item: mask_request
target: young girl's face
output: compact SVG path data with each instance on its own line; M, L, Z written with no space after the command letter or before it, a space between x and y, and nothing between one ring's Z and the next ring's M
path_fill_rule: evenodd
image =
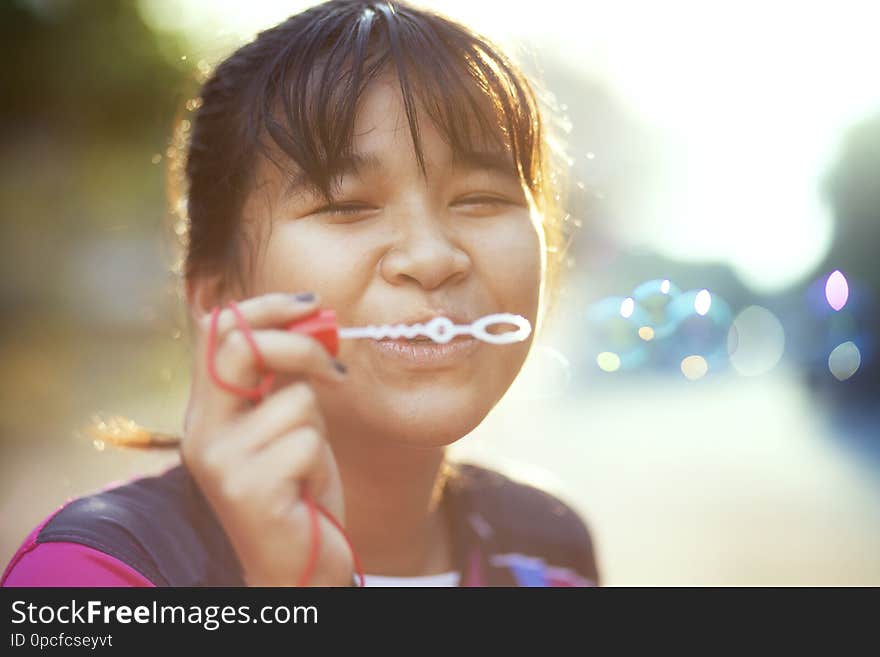
M508 312L521 315L536 325L544 263L542 233L537 215L531 211L509 155L491 149L476 154L454 153L425 113L418 113L427 177L419 168L396 77L384 77L373 83L363 96L355 126L352 148L355 166L341 172L332 203L305 188L290 190L291 177L265 161L259 165L256 185L243 210L245 226L259 228L260 249L250 293L316 291L323 307L335 309L340 327L420 322L445 314L458 323L469 323L489 313ZM431 446L448 444L472 430L503 395L524 363L532 338L512 345L495 345L469 340L444 349L432 344L396 347L369 339L341 340L338 358L348 366L348 381L340 386L315 385L332 441L334 432L357 432L358 438ZM454 346L452 354L433 355ZM507 324L497 330L514 330ZM406 355L407 349L423 355Z

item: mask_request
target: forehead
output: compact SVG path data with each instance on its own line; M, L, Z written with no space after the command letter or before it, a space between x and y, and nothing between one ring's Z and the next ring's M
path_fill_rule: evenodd
M406 110L406 101L397 76L386 74L371 82L359 100L353 122L353 128L349 145L324 163L324 171L329 177L331 185L339 184L346 175L365 176L370 173L386 174L419 167L418 154L419 149L425 165L424 176L429 177L435 172L443 170L466 173L478 170L519 180L512 152L501 135L486 129L485 120L481 123L476 112L462 113L458 134L453 135L438 126L434 115L427 110L422 100L417 100L413 108L416 125L410 125ZM304 192L320 193L320 186L308 170L276 149L271 159L277 165L283 181L282 196L296 196ZM482 112L494 111L484 107Z
M483 164L492 167L502 164L511 173L516 173L510 149L495 135L487 133L472 114L463 116L470 137L466 143L455 143L437 124L422 102L417 102L414 109L416 125L412 127L407 117L405 100L399 82L396 77L384 76L370 85L363 95L355 119L351 150L356 159L366 158L373 164L375 159L381 160L401 158L416 160L416 136L425 158L434 166L455 166Z

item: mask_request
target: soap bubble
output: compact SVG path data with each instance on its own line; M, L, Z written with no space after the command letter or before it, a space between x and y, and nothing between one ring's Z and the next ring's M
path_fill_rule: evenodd
M649 316L649 323L645 325L651 329L650 338L642 339L662 339L670 335L674 330L674 324L669 321L667 310L669 303L680 294L681 290L667 279L657 279L645 282L636 287L632 295L635 302L645 309Z
M674 325L674 334L667 340L663 350L666 358L678 365L685 357L697 355L706 360L708 367L716 368L727 361L728 334L732 323L731 311L727 303L719 296L703 289L683 292L671 301L667 309L668 320Z
M765 308L753 305L740 312L733 322L728 335L728 350L732 367L740 374L746 376L760 375L773 369L781 358L785 347L785 335L782 325L773 313Z
M532 401L557 398L564 396L568 390L572 377L572 369L568 359L558 350L548 345L540 344L534 344L531 349L527 358L511 389L512 398L521 401Z
M593 355L600 369L607 371L626 370L636 368L646 360L648 353L646 341L639 336L639 328L650 324L649 314L630 297L608 297L595 303L588 308L586 314L585 337L589 353Z

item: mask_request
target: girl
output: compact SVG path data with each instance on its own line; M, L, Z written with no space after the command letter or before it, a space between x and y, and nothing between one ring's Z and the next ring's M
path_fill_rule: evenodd
M573 510L550 495L478 466L446 462L443 449L475 428L509 388L524 362L534 336L507 346L488 345L463 335L446 344L415 340L343 340L335 360L315 337L284 328L322 308L335 309L340 326L424 323L440 315L464 325L490 313L513 313L539 324L556 278L556 261L547 259L559 236L546 139L534 94L521 73L491 43L448 19L396 2L334 0L305 11L262 33L219 65L204 85L193 121L186 161L188 235L185 268L186 297L195 347L191 391L180 447L181 463L165 472L71 501L41 523L24 542L2 576L6 586L264 586L313 585L566 586L599 583L588 530Z

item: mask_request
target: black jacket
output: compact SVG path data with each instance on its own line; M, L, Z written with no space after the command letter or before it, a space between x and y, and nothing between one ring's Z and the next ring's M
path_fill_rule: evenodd
M158 475L140 478L126 484L72 500L46 523L36 538L37 543L59 541L80 543L101 551L129 565L158 586L185 587L244 586L237 558L220 524L186 468L180 464ZM461 586L580 586L600 584L591 539L585 524L569 506L537 488L516 482L492 470L469 464L456 464L443 492L453 539L454 562L461 575Z

